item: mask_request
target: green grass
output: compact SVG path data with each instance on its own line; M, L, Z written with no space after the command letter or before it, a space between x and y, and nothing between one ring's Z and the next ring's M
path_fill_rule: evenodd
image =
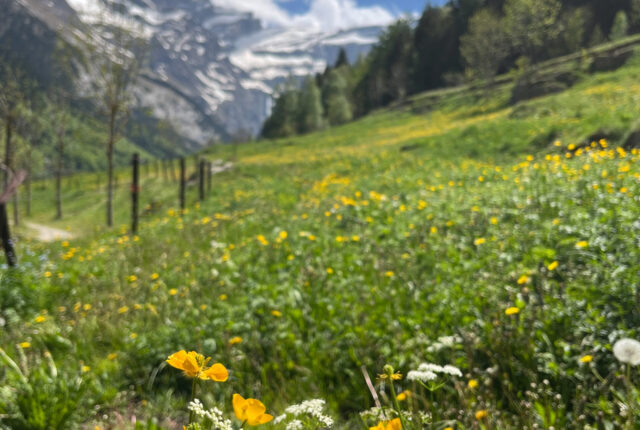
M231 394L263 399L270 413L280 414L287 405L311 398L325 398L340 427L357 428L358 413L373 406L360 366L373 377L388 363L404 374L425 362L456 365L464 376L442 380L444 386L432 393L404 379L395 386L415 393L402 409L418 420L418 410L432 414L427 428L520 428L533 426L563 428L633 424L620 414L621 403L637 409L636 392L627 393L610 345L622 336L637 336L638 316L638 154L614 150L640 116L640 64L637 59L622 70L590 77L564 93L508 107L507 87L486 98L470 95L442 101L435 110L421 116L402 110L382 111L349 125L298 138L247 144L212 148L205 156L236 161L234 169L215 176L213 190L204 203L195 206L195 187L190 188L188 212L177 212L177 184L146 173L142 186L143 206L154 203L135 238L127 234L129 197L122 179L116 199L116 230L104 230L104 196L92 174L78 177L78 186L65 187L65 219L53 221L52 184L34 186L33 221L74 231L76 240L46 244L26 240L19 242L20 269L5 272L0 287L0 306L5 324L0 344L26 375L24 381L11 369L1 372L0 412L16 419L13 428L47 428L18 421L40 407L39 417L72 403L76 420L87 427L124 428L131 415L155 420L167 429L186 422L184 409L191 383L163 363L167 356L181 349L200 351L232 370L228 383L201 383L201 398L231 414ZM599 130L620 138L587 150L572 147ZM35 397L32 386L44 387L52 404ZM59 377L52 376L47 351L53 357ZM485 410L489 416L477 421L475 412ZM516 315L504 314L509 306L520 309ZM586 354L595 357L591 363L579 363ZM452 345L442 344L448 336L456 337ZM82 399L72 397L82 388ZM467 388L473 378L479 386Z

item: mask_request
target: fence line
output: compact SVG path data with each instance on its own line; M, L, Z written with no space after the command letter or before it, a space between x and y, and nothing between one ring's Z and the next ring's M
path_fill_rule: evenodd
M177 183L178 187L177 193L178 201L181 211L186 209L186 195L188 179L187 165L185 157L178 158L180 177L176 177L174 159L142 160L136 152L132 157L130 166L131 170L130 196L131 200L131 234L137 234L139 229L140 207L140 198L143 193L140 184L142 179L148 180L150 179L161 180L165 183ZM100 191L106 184L101 180L105 172L94 172L80 171L66 170L62 178L61 189L74 189L80 191ZM213 162L194 156L194 170L192 178L196 180L198 192L198 200L203 202L212 189ZM7 204L0 202L0 238L8 267L14 267L17 263L17 256L11 238L7 213ZM41 175L32 176L32 187L37 190L48 190L51 181L55 190L56 175ZM126 185L122 179L127 176L127 169L121 167L114 170L114 188L120 188ZM52 198L52 213L55 214L56 208L56 200ZM95 174L95 184L88 181Z

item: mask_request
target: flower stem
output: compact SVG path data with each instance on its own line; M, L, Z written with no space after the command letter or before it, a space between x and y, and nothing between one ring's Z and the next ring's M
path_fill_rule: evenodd
M397 399L394 385L393 381L390 377L389 379L390 393L391 393L392 401L393 406L396 411L397 412L402 424L402 428L404 429L408 429L409 427L407 425L401 410Z
M189 401L193 402L194 401L196 397L197 387L197 377L195 377L194 376L192 385L191 400ZM190 411L189 420L189 424L191 424L194 422L195 414L193 410Z

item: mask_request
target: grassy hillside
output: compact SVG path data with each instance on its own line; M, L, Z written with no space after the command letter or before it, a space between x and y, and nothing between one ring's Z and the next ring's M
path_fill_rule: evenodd
M299 138L212 149L208 157L235 161L234 169L215 176L213 192L198 206L191 188L189 211L178 213L176 183L147 174L142 185L143 206L152 205L137 237L127 235L128 194L121 179L116 216L123 229L93 231L104 219L103 197L91 175L65 191L66 219L52 221L51 188L35 190L34 221L71 230L80 237L69 242L38 243L24 239L19 243L20 269L4 272L0 289L2 359L11 365L0 374L4 388L0 392L0 422L15 428L37 428L38 417L59 415L64 404L86 428L130 428L131 416L156 419L162 428L178 428L187 421L184 406L192 384L163 361L179 349L196 350L227 366L232 374L226 383L202 382L198 397L232 415L232 393L263 400L270 414L280 415L288 404L323 397L339 428L362 428L358 413L375 406L360 369L364 365L373 379L389 364L406 377L394 383L395 392L411 391L396 403L387 377L379 386L382 403L402 409L405 428L576 428L635 425L637 371L627 374L610 351L618 338L637 336L638 315L638 150L619 147L640 117L640 62L636 58L622 70L589 77L564 93L510 106L508 86L487 97L469 95L443 100L426 115L399 110L379 112L350 125ZM441 375L423 386L405 376L424 362L457 366L462 376Z

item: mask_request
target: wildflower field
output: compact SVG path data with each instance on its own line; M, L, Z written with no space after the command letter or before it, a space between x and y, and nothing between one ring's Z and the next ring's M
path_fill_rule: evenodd
M255 427L280 429L365 428L387 429L632 428L640 427L639 346L631 339L640 337L640 170L638 149L620 146L640 117L640 62L636 58L622 70L588 77L564 93L510 106L507 89L488 98L468 95L447 101L431 112L383 111L343 127L293 139L214 148L206 156L236 161L233 169L215 176L212 194L198 205L191 189L189 210L177 210L177 186L147 174L141 191L146 209L138 236L128 235L126 225L116 231L101 230L104 199L88 175L66 195L68 219L53 223L50 189L35 190L34 220L71 229L76 238L44 244L24 238L18 243L19 268L3 272L0 287L1 324L0 341L0 429L158 429ZM127 185L120 182L116 219L126 224L128 209Z

